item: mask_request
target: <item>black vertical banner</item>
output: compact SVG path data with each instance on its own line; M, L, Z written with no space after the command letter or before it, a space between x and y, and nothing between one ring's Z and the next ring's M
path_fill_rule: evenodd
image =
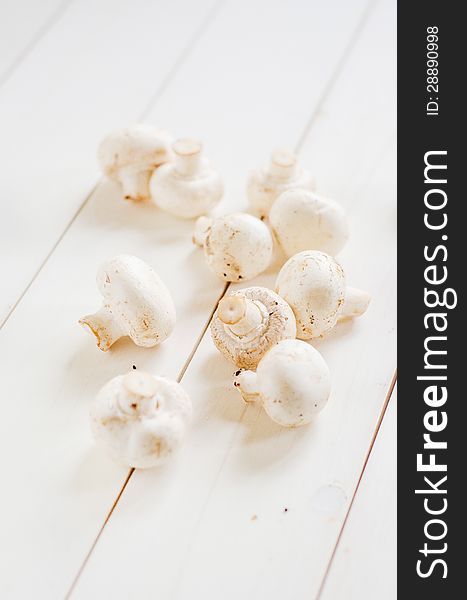
M465 304L464 298L467 254L467 204L461 180L467 173L464 157L465 117L466 29L461 13L462 3L426 0L422 2L398 2L398 386L398 598L444 599L467 597L462 584L467 571L463 541L467 518L467 432L465 414L466 397L463 374L467 371Z

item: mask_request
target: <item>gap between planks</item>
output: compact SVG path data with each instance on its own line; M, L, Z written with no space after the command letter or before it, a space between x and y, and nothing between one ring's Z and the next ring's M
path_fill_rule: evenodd
M205 18L184 47L170 69L167 74L153 94L144 109L138 117L138 121L144 121L154 106L166 90L182 65L189 55L191 51L215 18L221 7L227 0L218 0L207 14ZM100 178L93 186L73 215L36 270L31 279L7 313L0 325L0 331L10 318L37 278L66 235L97 189L102 180ZM51 18L48 27L45 28L41 35L44 35L48 31L64 12L65 7L72 3L74 0L66 0L63 6L62 12ZM33 44L28 52L36 45L39 39ZM21 60L25 59L26 55Z
M338 62L332 74L324 88L319 98L315 108L312 112L300 137L295 147L295 152L299 153L311 130L316 120L320 113L321 109L339 77L363 30L373 9L379 0L369 0L364 9L361 17Z
M364 460L361 471L358 478L356 486L340 529L332 552L326 568L315 600L319 600L322 596L331 567L336 554L345 528L347 523L355 500L373 449L382 424L384 418L397 381L397 368L394 373L387 392L386 397L371 440L370 445Z
M58 22L74 0L63 0L51 15L36 32L32 37L32 38L16 56L0 77L0 88L5 84L15 71L36 47L41 40Z
M369 0L365 7L354 31L333 70L293 150L298 154L309 135L324 104L332 91L350 56L378 0ZM181 53L179 57L159 88L155 93L142 113L140 119L144 119L150 111L152 107L166 88L202 34L213 20L224 0L220 0L213 8L190 41ZM79 580L110 519L126 489L136 469L131 468L106 517L80 567L64 599L70 599ZM395 374L394 376L380 416L353 496L324 576L323 583L327 575L356 493L378 432L391 394L395 384ZM225 284L224 288L213 306L201 331L177 378L177 383L181 382L208 328L219 303L231 286L230 282ZM60 242L74 221L91 197L98 183L86 198L36 274L28 286L28 289ZM241 416L239 423L243 420L245 410ZM318 595L321 595L321 586ZM20 296L23 297L27 290ZM20 302L21 297L15 305Z
M135 471L135 468L131 467L125 480L106 517L80 567L65 597L65 600L70 598L83 571L91 556L94 549L99 541L102 534L129 482ZM178 375L176 381L180 383L208 328L214 314L220 301L228 290L230 284L226 283L223 289L209 315L198 337L192 350L187 358Z

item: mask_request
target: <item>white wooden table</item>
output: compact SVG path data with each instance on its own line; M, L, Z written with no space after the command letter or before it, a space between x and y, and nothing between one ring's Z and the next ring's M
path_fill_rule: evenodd
M170 0L0 0L0 158L1 236L0 363L2 388L0 530L0 598L170 599L258 599L385 600L395 598L395 400L393 392L395 359L395 0L248 0ZM142 120L166 128L178 136L198 136L225 179L226 194L219 212L246 208L245 181L248 169L265 163L274 146L292 146L316 176L320 193L339 199L350 215L352 236L340 259L352 284L369 290L374 298L367 314L355 323L342 325L316 344L333 371L333 392L328 406L312 426L299 430L281 430L255 406L246 407L231 384L232 367L215 350L205 329L224 285L205 269L201 253L191 246L191 223L177 221L149 206L124 203L116 186L100 180L94 156L99 139L112 128ZM130 472L112 463L94 446L88 427L88 408L103 382L134 365L164 376L179 377L194 401L195 417L190 436L177 458L164 469ZM158 349L144 350L122 340L104 355L77 325L77 318L99 307L94 273L102 260L124 251L141 257L155 267L174 294L179 318L174 335ZM274 284L273 268L253 283Z

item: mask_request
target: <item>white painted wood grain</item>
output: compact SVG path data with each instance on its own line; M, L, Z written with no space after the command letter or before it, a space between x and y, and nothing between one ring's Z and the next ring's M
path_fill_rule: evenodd
M96 152L98 142L109 130L138 120L160 90L197 31L215 5L215 0L201 0L195 4L181 0L165 1L127 0L79 0L71 4L56 27L51 28L0 90L0 147L2 214L0 222L0 272L4 282L0 303L0 324L11 310L98 179Z
M73 598L87 598L106 593L115 598L218 598L316 598L362 468L393 375L395 360L395 8L391 0L378 3L344 69L316 119L301 153L317 175L320 189L339 199L351 213L352 238L342 257L352 283L367 289L374 295L371 308L361 321L341 325L332 335L316 344L332 369L334 385L329 405L311 427L289 432L273 424L257 406L245 407L231 384L233 367L216 352L208 336L204 338L182 381L195 403L195 424L185 447L175 463L158 473L135 472L78 582ZM273 273L257 279L270 284Z
M47 32L49 28L53 26L65 11L71 0L42 0L38 2L34 0L1 0L0 5L0 87L27 55L31 53L35 46Z
M204 268L202 254L191 246L191 224L174 220L149 206L134 206L121 201L118 189L109 183L99 186L4 327L0 341L2 376L9 400L0 428L0 444L13 457L2 476L11 483L1 497L1 523L8 545L2 547L2 564L5 570L1 592L5 597L59 597L71 582L126 477L126 471L110 463L93 445L87 425L88 403L102 384L109 378L130 368L132 364L174 378L184 365L223 285ZM220 12L154 106L149 120L173 128L176 134L195 133L206 141L206 147L224 175L229 193L225 205L241 204L247 167L265 158L273 144L298 138L361 15L364 2L318 4L297 1L288 5L257 0L246 5L230 1ZM77 317L97 307L99 300L94 281L96 266L105 258L119 252L135 253L155 266L174 294L179 316L175 334L160 348L149 352L120 341L109 354L101 354L76 323ZM177 463L166 470L146 474L160 486L166 479L169 493L171 476L185 494L185 484L177 478L187 470L194 473L203 466L196 461L179 470ZM204 441L203 452L212 452L218 469L219 444L217 435ZM287 35L294 42L283 46L275 43L279 35ZM206 483L202 481L197 494L204 500ZM313 69L313 78L303 77L305 67ZM291 102L289 90L300 90ZM281 72L283 85L277 85L276 75ZM206 473L211 473L212 464L207 462ZM26 564L28 577L23 577Z
M351 509L321 595L320 600L394 600L396 596L396 533L397 529L396 506L396 430L397 426L396 403L396 391L394 391L383 420L366 468Z

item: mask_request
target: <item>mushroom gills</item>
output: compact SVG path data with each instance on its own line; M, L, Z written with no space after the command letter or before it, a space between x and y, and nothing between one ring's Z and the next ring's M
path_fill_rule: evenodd
M296 323L292 309L283 299L270 289L258 286L254 286L237 291L221 300L211 322L211 335L214 343L220 352L230 361L242 368L254 369L265 353L275 344L284 339L295 338L296 332Z

